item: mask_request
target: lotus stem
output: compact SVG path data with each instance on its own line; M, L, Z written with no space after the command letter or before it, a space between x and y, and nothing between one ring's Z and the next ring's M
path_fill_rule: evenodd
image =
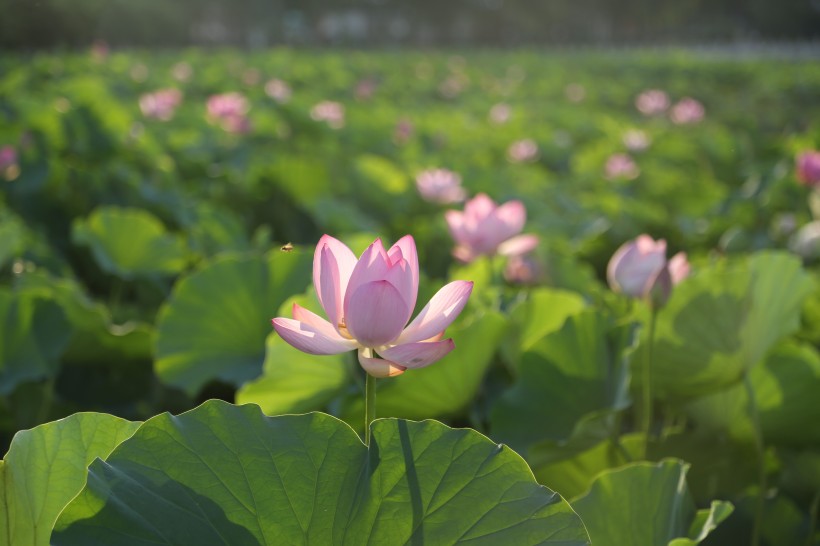
M375 420L376 410L376 378L368 373L366 373L365 394L365 426L364 431L365 445L369 447L371 434L370 429L371 423Z
M763 514L764 510L766 489L765 448L762 430L760 423L759 413L755 397L754 389L747 370L743 375L743 381L747 394L749 415L753 425L755 444L758 456L758 468L759 490L756 504L750 546L759 546Z
M642 396L641 429L644 435L644 459L647 458L652 422L652 375L651 370L653 355L653 349L658 310L654 306L650 306L650 311L649 328L646 355L643 371L642 390Z

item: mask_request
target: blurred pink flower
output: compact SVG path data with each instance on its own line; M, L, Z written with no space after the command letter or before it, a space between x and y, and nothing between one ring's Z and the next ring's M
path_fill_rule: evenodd
M637 129L631 129L623 133L622 142L630 152L641 152L646 150L649 146L651 142L650 138L645 131Z
M207 111L209 116L216 119L222 119L245 115L248 111L250 107L249 103L245 96L237 92L230 92L228 93L213 95L207 100Z
M607 160L605 166L605 177L610 180L614 180L618 179L625 180L631 180L636 178L640 173L639 167L629 155L621 153L617 153L611 155Z
M411 138L414 132L414 125L409 119L400 119L395 127L393 138L397 144L404 144Z
M666 254L666 241L662 239L656 241L647 235L641 235L634 240L626 243L614 253L607 267L607 277L610 287L616 292L623 293L631 297L648 299L654 306L661 307L666 303L671 293L671 289L689 275L690 267L685 253L680 252L667 261Z
M182 99L182 93L176 89L164 89L151 93L143 94L139 100L139 106L144 116L163 121L171 120L176 110Z
M702 104L698 101L689 97L685 97L676 103L672 108L670 114L670 119L676 124L692 124L700 122L704 118L705 110Z
M268 96L277 102L281 104L287 103L290 99L292 95L292 91L289 85L285 81L275 78L268 80L265 86L265 91Z
M586 96L586 91L584 87L580 84L576 83L570 83L565 88L565 95L569 101L575 103L579 103L583 101Z
M807 150L798 154L795 159L796 175L797 180L804 185L811 187L816 187L820 186L820 151L812 150Z
M668 95L664 91L655 89L649 89L639 94L635 100L635 106L641 113L648 116L655 115L665 112L669 108L670 102Z
M511 107L505 103L497 103L489 110L489 120L493 123L499 125L505 124L510 120L512 113Z
M16 149L13 146L8 145L0 147L0 176L7 181L10 181L16 179L20 172L18 154Z
M514 142L508 147L507 154L509 160L515 163L536 161L539 154L538 144L532 139L523 139Z
M505 280L512 284L529 285L538 284L542 279L544 274L542 265L531 255L523 255L519 256L511 256L508 260L503 273Z
M422 198L430 202L442 204L449 204L463 201L466 196L466 192L461 186L461 177L455 172L445 169L432 169L421 172L416 178L416 186Z
M325 122L330 127L334 129L341 129L345 124L345 108L343 104L333 101L322 101L313 106L310 113L312 119L316 121Z
M373 77L368 77L357 82L354 91L355 98L360 101L366 101L371 99L374 95L378 87L378 83Z
M411 323L405 328L416 306L419 282L419 268L415 241L408 234L386 251L379 238L370 245L358 260L348 246L328 235L324 235L315 249L313 268L313 282L320 303L330 322L294 303L292 313L293 319L275 318L271 321L277 333L289 344L306 353L320 355L338 354L357 349L359 363L371 376L384 377L399 375L409 368L422 368L437 361L454 349L453 339L441 340L445 330L461 313L471 294L473 282L455 280L439 290Z
M464 262L471 262L481 255L491 256L497 254L509 256L524 254L533 250L538 244L538 237L531 234L519 235L526 221L526 210L522 202L517 200L510 201L499 206L486 194L481 193L465 203L464 212L452 210L446 212L445 217L450 232L456 244L453 254L456 258Z
M210 96L207 102L207 108L208 116L213 120L219 123L225 131L233 133L246 133L250 131L251 126L249 118L246 115L250 107L249 103L245 96L237 92L231 92Z

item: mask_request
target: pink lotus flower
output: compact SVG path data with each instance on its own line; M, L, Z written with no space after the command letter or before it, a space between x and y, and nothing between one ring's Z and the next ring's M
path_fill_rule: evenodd
M139 106L144 116L163 121L168 121L173 118L174 113L182 98L181 92L176 89L165 89L142 95L139 100Z
M685 97L676 103L672 108L670 115L670 119L676 124L692 124L700 122L705 117L705 110L702 104L693 98Z
M608 158L604 168L605 172L605 177L610 180L615 180L619 179L626 180L631 180L636 178L640 173L639 167L629 155L621 153L617 153L612 155Z
M463 201L466 197L466 192L461 186L461 177L455 172L445 169L432 169L421 172L416 178L416 186L422 198L430 202L441 204L449 204Z
M542 280L544 273L542 265L531 255L524 255L522 256L511 256L507 262L503 274L506 281L512 284L525 285L533 285L538 283Z
M810 187L816 187L820 186L820 151L810 150L798 154L795 161L796 167L796 177L799 182Z
M193 74L193 70L192 66L188 63L184 61L180 61L173 65L171 69L172 77L176 80L180 82L187 82L191 78Z
M292 308L293 319L274 318L272 322L277 333L292 346L306 353L320 355L338 354L357 349L360 364L371 376L384 377L399 375L409 368L422 368L437 361L454 349L453 339L441 340L445 330L462 311L472 291L473 282L455 281L441 288L410 324L406 327L416 305L419 279L418 259L414 240L408 234L386 251L380 239L371 244L358 260L348 247L330 235L324 235L317 246L314 257L313 280L318 298L330 322L296 304Z
M377 80L371 77L367 77L357 82L354 91L355 98L359 101L367 101L373 98L374 95L378 88L378 84Z
M656 241L647 235L641 235L634 240L624 244L615 253L608 264L607 279L612 289L632 297L648 299L653 305L659 307L665 304L671 293L672 286L676 285L689 275L690 267L685 253L680 252L667 261L666 254L666 241L662 239Z
M510 145L507 151L507 155L509 160L514 163L529 162L537 160L539 153L538 144L532 139L523 139L514 142Z
M649 116L660 114L664 112L669 108L670 102L668 95L663 90L651 89L643 92L638 95L635 100L635 107L643 114Z
M265 91L268 96L277 102L281 104L287 103L290 99L292 95L292 91L289 85L285 81L274 78L268 81L265 86Z
M7 181L15 180L20 172L18 154L16 149L13 146L8 145L0 147L0 177L4 178Z
M214 95L209 98L207 102L207 109L209 117L213 120L219 122L223 129L231 133L246 133L250 131L250 121L246 115L250 107L249 103L245 96L237 92L232 92L223 94Z
M312 119L316 121L323 121L330 127L334 129L339 129L343 127L345 123L345 107L341 103L333 101L323 101L313 106L310 114Z
M575 103L579 103L583 101L586 96L586 91L584 87L580 84L576 83L570 83L565 88L565 95L569 101Z
M466 202L463 212L452 210L446 212L445 217L451 234L456 243L453 255L458 259L465 262L471 262L481 255L489 256L499 254L507 256L522 255L534 249L538 243L538 237L531 234L519 235L526 221L526 210L522 202L517 200L510 201L499 206L489 197L483 193Z
M396 144L404 144L411 138L415 130L412 122L407 119L400 119L396 125L394 130L393 139Z

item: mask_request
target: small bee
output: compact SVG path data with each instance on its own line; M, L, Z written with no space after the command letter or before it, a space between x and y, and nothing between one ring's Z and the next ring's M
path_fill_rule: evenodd
M279 249L284 252L289 252L293 251L294 247L292 243L290 242L288 242Z

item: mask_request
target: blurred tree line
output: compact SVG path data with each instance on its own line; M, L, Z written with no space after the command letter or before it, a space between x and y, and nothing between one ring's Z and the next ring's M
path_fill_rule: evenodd
M86 47L95 40L103 40L112 46L163 47L210 44L257 47L280 44L379 46L384 45L493 45L617 43L684 43L733 40L800 40L820 37L820 0L415 0L411 2L398 0L49 0L0 0L0 47L18 49L65 47Z

